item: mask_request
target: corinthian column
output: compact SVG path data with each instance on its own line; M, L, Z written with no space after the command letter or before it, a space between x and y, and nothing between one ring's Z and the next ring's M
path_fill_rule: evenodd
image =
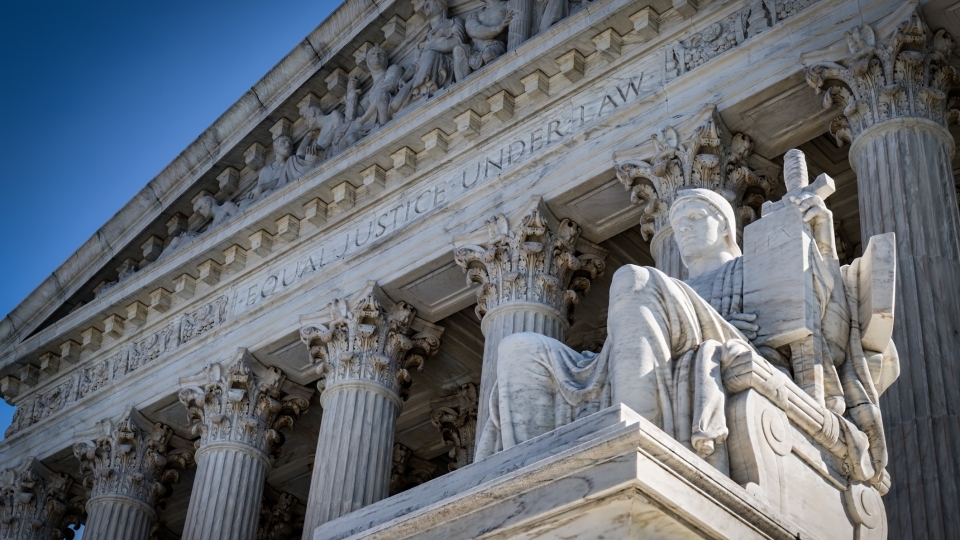
M309 406L310 390L285 380L284 374L278 368L262 366L246 349L239 349L236 358L229 364L211 363L200 375L181 381L180 401L186 406L188 414L195 422L193 431L201 437L196 454L197 470L183 533L183 540L252 540L256 537L265 479L271 465L271 457L277 456L284 437L277 430L292 425L294 420Z
M314 530L319 525L387 497L389 492L395 425L411 381L409 369L422 369L425 359L438 351L443 329L415 317L416 310L404 302L394 304L373 281L350 301L335 299L324 312L301 317L301 339L308 347L321 379L318 384L323 412L304 527L304 539L312 539Z
M537 199L537 205L511 228L502 213L486 222L489 239L485 245L460 245L455 250L455 262L466 271L468 283L479 283L477 312L485 339L477 417L477 426L484 427L490 410L490 396L496 382L497 350L502 339L513 333L536 332L563 342L573 318L573 309L579 302L578 293L587 293L591 284L604 270L606 250L580 237L581 228L569 219L557 221L542 202ZM477 460L487 456L478 452Z
M630 194L632 204L640 206L642 210L640 227L643 238L649 241L656 268L675 278L682 279L686 277L686 268L683 264L669 222L669 209L679 191L691 188L702 188L714 190L730 202L737 216L738 238L742 235L743 228L758 217L763 202L769 199L776 185L776 179L758 173L747 163L752 156L753 142L749 136L739 133L732 136L724 125L714 105L707 105L689 121L688 135L682 140L678 130L669 126L651 137L655 150L653 158L647 161L631 156L615 155L617 177Z
M840 105L844 114L832 122L831 130L839 142L851 142L849 160L857 176L862 237L894 231L897 241L897 271L894 340L899 351L903 372L881 401L889 452L892 487L886 498L891 538L960 538L960 520L955 516L960 505L960 384L960 332L960 228L951 162L955 144L945 124L958 111L947 111L947 94L957 82L957 72L948 65L955 43L943 29L933 35L913 6L905 4L892 20L896 26L886 39L879 39L869 24L846 34L851 56L839 63L808 63L807 81L824 97L824 106Z
M147 540L157 517L155 509L159 498L170 494L170 485L179 481L178 469L183 469L193 461L193 453L168 449L173 430L160 423L153 424L132 408L128 408L118 421L103 420L89 433L73 446L74 454L80 460L89 499L86 505L87 517L83 537L93 540Z
M20 465L0 471L0 540L48 540L52 538L61 538L64 533L63 521L68 507L68 497L72 479L65 474L52 472L41 464L34 458L29 458Z

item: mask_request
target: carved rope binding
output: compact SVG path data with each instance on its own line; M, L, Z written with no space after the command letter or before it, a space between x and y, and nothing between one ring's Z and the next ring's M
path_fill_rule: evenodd
M572 323L574 307L579 304L578 293L587 294L593 280L602 275L606 265L602 257L587 253L578 254L577 245L581 232L580 227L570 219L563 219L555 232L550 229L546 219L536 208L511 229L503 213L486 221L489 240L485 246L469 245L458 247L455 251L455 262L465 271L468 285L479 284L477 314L480 319L496 306L516 301L536 302L551 307Z

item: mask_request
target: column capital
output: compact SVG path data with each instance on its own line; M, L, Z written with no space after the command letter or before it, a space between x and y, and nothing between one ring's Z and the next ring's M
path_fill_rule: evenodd
M727 129L719 115L715 105L708 104L679 128L669 125L650 137L654 148L643 147L649 156L641 159L642 155L615 155L617 178L629 192L632 204L642 206L640 229L644 240L655 242L672 240L672 234L668 235L670 207L680 191L691 188L710 189L723 196L734 208L739 230L759 217L761 204L770 198L777 185L776 177L758 172L748 163L753 156L754 143L750 137L742 133L733 134Z
M948 93L958 85L958 71L949 64L956 41L943 29L933 33L923 20L916 5L906 4L890 18L895 28L881 39L872 25L866 24L845 33L849 55L841 59L827 51L803 55L807 81L817 94L823 94L823 105L826 109L838 104L842 109L842 115L831 121L830 130L839 145L853 142L866 130L887 120L912 118L929 120L943 127L960 116L960 111L950 108Z
M173 431L164 424L151 422L131 406L117 419L105 419L98 422L96 427L81 435L73 447L74 455L79 459L89 499L104 496L125 496L140 502L153 511L159 501L168 497L171 491L171 485L179 482L179 470L184 470L193 463L193 453L188 450L170 448Z
M335 386L353 383L375 383L381 386L400 404L408 395L411 382L410 369L421 371L426 359L438 352L443 328L417 318L415 308L405 302L395 303L387 297L376 283L371 281L349 301L343 298L334 299L323 312L301 317L300 339L309 349L319 376L318 388L322 393Z
M555 218L541 198L537 197L531 200L531 207L512 226L504 215L500 214L486 221L487 240L483 245L469 242L456 243L455 262L466 272L468 284L480 284L476 313L481 319L496 307L514 302L529 302L544 305L556 311L565 323L573 321L573 309L579 302L578 293L586 294L592 281L601 275L605 268L606 250L580 237L581 229L573 220Z
M455 394L431 402L431 424L438 429L444 442L453 445L449 455L455 461L448 466L451 471L473 463L476 439L478 408L478 387L472 383L466 383L459 388Z
M260 452L278 457L285 437L278 430L290 426L309 406L310 390L289 381L280 369L263 365L244 348L239 348L232 362L224 363L212 362L199 375L180 380L181 388L179 397L193 423L193 434L200 435L198 454L206 446L221 443L246 445Z
M0 499L0 538L43 540L50 538L60 538L63 533L61 526L68 508L69 493L73 480L66 474L52 472L31 456L18 466L0 470L0 491L3 495Z

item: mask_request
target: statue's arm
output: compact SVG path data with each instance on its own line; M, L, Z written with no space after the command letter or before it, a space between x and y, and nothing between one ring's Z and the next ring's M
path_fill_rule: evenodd
M791 197L792 201L797 204L803 216L803 220L810 225L812 233L822 257L826 261L839 261L836 249L832 212L826 206L822 198L814 194L807 193Z
M481 22L477 13L475 12L470 15L465 24L466 31L469 36L474 39L485 40L490 40L494 39L502 33L509 25L514 15L513 10L504 10L506 13L499 24L491 25L487 25Z

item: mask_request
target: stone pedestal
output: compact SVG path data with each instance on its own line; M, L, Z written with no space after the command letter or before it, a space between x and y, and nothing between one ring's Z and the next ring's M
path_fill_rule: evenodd
M325 312L301 317L301 339L309 348L321 379L319 383L323 415L312 476L304 528L304 538L312 538L314 529L321 524L385 498L389 495L395 425L411 380L409 369L422 369L425 359L438 351L442 329L416 318L414 309L406 303L393 304L373 281L349 303L343 299L336 299Z
M210 364L201 375L181 381L180 401L187 407L188 415L195 421L194 430L201 438L196 454L197 470L183 533L183 540L253 540L257 534L257 526L266 475L283 439L277 430L292 425L294 416L299 416L309 405L309 390L286 381L280 370L263 366L244 349L240 349L235 359L228 365Z
M0 520L0 540L47 540L51 538L61 538L66 528L63 523L67 511L72 479L65 474L52 472L35 459L31 457L16 467L6 468L0 472Z
M170 492L170 485L180 480L176 469L184 469L193 460L191 452L168 451L172 430L163 424L150 422L134 409L128 408L117 421L108 419L100 421L92 431L82 435L80 441L74 445L74 453L81 463L85 486L90 490L84 534L90 540L147 540L157 518L156 507L159 497Z
M479 283L477 312L485 339L478 407L477 425L481 430L489 417L491 395L496 382L497 348L504 337L517 332L536 332L563 342L573 316L573 309L579 301L578 294L588 291L591 281L604 272L606 251L580 237L580 226L568 219L557 221L540 199L534 199L532 209L511 228L505 216L501 214L487 221L488 241L485 246L462 244L455 249L455 261L467 274L468 283Z
M433 539L454 540L482 537L499 538L600 539L604 538L827 539L841 538L884 539L883 504L873 488L849 482L833 468L839 461L823 444L814 442L783 411L749 389L741 403L742 443L759 453L742 455L741 465L764 476L746 478L746 487L728 478L658 428L621 404L601 411L319 527L310 538L314 540L358 539Z
M901 360L901 379L889 389L882 404L893 486L886 498L892 538L960 538L960 523L955 512L960 506L960 389L957 383L960 364L956 353L960 348L960 227L951 161L955 144L945 125L949 114L946 99L957 73L947 62L955 41L942 30L933 35L911 3L891 18L893 32L878 36L870 26L853 29L860 41L850 40L853 56L839 63L810 65L806 80L824 97L824 106L839 105L845 113L830 126L839 142L852 142L849 159L857 175L862 237L892 232L897 236L897 269L894 338Z

